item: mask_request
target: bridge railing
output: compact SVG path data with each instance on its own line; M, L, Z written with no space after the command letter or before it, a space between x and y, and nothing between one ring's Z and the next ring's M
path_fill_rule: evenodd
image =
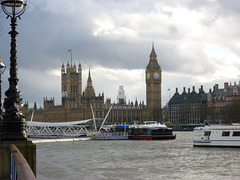
M16 146L14 144L10 144L9 146L10 150L10 176L12 180L36 180L36 178L33 172L28 163Z

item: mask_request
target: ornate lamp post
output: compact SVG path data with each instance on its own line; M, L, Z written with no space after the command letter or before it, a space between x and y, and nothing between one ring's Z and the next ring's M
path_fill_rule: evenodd
M16 20L25 12L26 2L23 0L1 0L1 3L3 11L7 16L7 18L11 17L11 31L8 33L11 35L11 39L10 62L10 76L8 80L9 82L9 89L5 93L6 97L4 101L5 115L4 113L2 124L2 131L1 140L26 140L26 124L24 115L19 111L19 106L22 104L21 93L17 86L19 80L17 76L17 50L16 37L18 33L16 30L16 25L17 27Z

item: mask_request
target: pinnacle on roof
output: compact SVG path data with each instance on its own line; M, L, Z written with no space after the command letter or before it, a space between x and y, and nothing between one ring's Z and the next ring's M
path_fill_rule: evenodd
M152 43L152 50L150 56L149 65L148 63L147 67L160 67L157 61L157 56L155 52L154 45L154 43Z
M152 50L150 56L151 57L157 57L156 52L155 54L154 43L153 41L152 46Z
M92 84L92 81L90 71L90 67L89 69L89 73L87 82L88 84Z

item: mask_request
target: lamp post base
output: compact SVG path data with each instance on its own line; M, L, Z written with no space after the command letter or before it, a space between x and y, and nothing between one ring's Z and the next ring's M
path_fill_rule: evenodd
M3 120L2 123L2 133L1 140L25 140L27 139L27 135L25 130L26 124L26 122L24 121L19 121L13 120L15 121L9 120Z

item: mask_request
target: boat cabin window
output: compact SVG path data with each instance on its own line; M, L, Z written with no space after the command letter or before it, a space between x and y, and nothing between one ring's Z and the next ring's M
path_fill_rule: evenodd
M204 131L204 136L210 136L211 132L212 131Z
M230 131L223 131L222 134L222 136L229 136L230 135Z
M194 136L202 136L202 131L196 130L194 134L196 135Z
M157 124L157 122L155 121L146 121L145 120L144 125L150 125Z
M240 131L234 131L233 134L233 136L240 136Z

